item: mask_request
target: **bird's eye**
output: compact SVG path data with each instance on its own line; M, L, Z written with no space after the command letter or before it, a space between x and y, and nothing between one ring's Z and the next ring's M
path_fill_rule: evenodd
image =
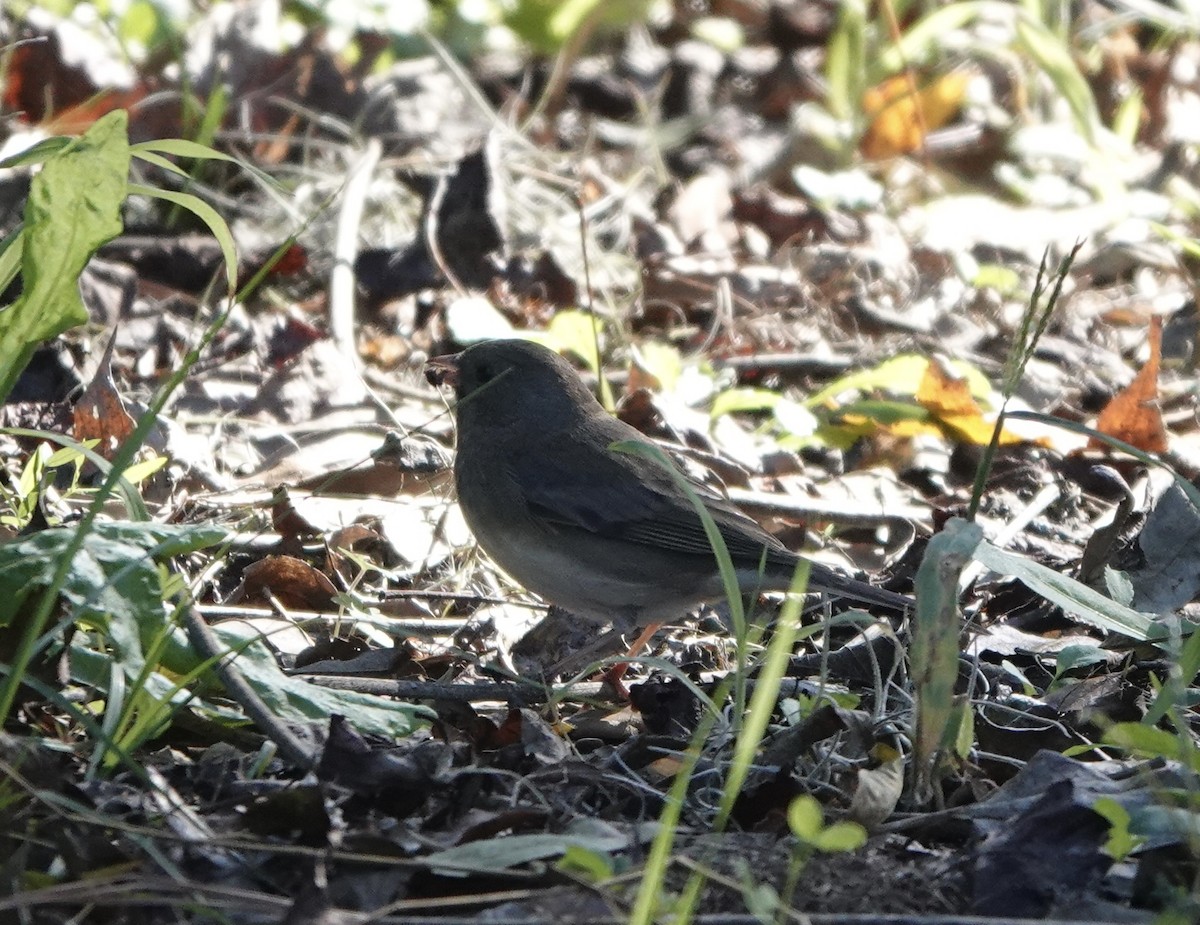
M481 385L491 381L495 375L494 369L489 364L483 364L478 367L478 380Z

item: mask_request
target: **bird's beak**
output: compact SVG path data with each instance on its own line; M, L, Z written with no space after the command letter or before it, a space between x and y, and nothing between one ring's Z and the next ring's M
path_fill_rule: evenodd
M425 375L428 382L435 386L449 385L457 390L459 383L459 361L462 354L451 354L433 358L427 361Z

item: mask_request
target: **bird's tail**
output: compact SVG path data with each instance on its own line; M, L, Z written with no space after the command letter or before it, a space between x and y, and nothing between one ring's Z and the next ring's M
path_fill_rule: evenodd
M914 600L907 596L873 586L865 582L850 578L826 566L812 562L807 590L811 593L824 593L837 598L843 598L900 612L912 610L915 605Z

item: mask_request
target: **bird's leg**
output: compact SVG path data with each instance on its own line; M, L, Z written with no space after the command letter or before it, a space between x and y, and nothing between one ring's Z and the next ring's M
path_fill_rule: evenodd
M593 643L550 666L546 671L547 677L573 675L597 657L602 657L616 647L615 642L624 635L618 626L603 634ZM621 680L629 668L628 662L621 662L606 670L602 676L613 688L619 698L626 701L630 698L628 692ZM625 658L633 658L643 650L657 631L666 624L660 622L647 625L633 643L626 648Z
M630 695L622 680L629 668L629 661L623 661L613 666L604 673L604 680L609 683L622 701L630 700ZM636 656L646 647L653 637L665 623L661 622L650 623L629 646L626 653L626 658L632 658Z
M666 623L664 622L656 622L648 625L638 637L630 645L626 653L627 657L632 658L638 654L646 647L653 637Z

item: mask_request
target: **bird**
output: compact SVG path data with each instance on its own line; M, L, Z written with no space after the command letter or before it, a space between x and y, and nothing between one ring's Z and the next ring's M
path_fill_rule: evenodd
M502 339L476 343L461 352L428 360L426 374L432 385L454 387L457 442L454 471L459 508L481 547L505 572L534 594L585 621L613 626L612 635L642 631L627 657L632 657L661 625L681 619L700 605L725 599L726 589L702 519L677 477L653 459L616 448L614 444L652 442L642 433L608 413L567 360L554 351L528 339ZM729 552L741 592L789 590L800 557L713 489L689 478ZM912 608L912 599L852 578L824 565L811 562L807 589L899 612Z

